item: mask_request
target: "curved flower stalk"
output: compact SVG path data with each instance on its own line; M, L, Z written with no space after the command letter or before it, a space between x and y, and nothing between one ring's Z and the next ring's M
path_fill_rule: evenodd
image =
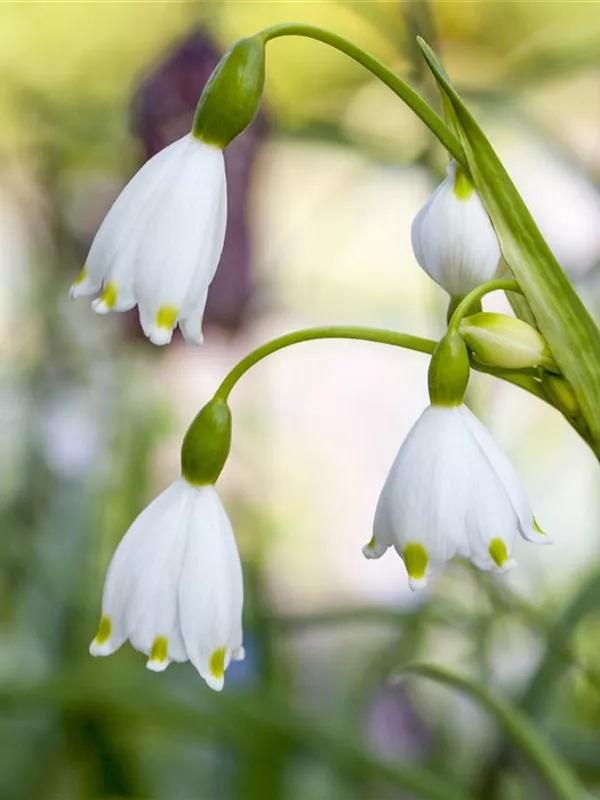
M497 277L500 265L501 253L497 238L489 218L475 189L464 171L454 160L448 164L446 179L441 183L414 219L411 234L413 249L418 262L427 274L453 297L464 296L481 284L488 282Z
M190 133L165 148L146 163L127 185L113 205L95 237L83 271L69 291L72 298L101 293L91 304L97 314L128 310L137 305L144 334L156 345L169 344L174 328L178 323L186 339L196 344L202 343L202 320L209 286L215 274L223 247L227 212L226 178L222 150L203 142Z

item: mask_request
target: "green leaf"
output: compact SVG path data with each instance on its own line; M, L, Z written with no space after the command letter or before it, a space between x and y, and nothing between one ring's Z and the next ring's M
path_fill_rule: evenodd
M595 573L581 588L573 600L563 612L553 627L546 641L546 652L521 699L519 706L533 716L538 716L547 707L548 699L556 684L564 675L572 659L566 646L580 622L589 614L598 612L600 608L600 573Z
M309 755L333 767L339 774L355 781L373 781L402 789L414 797L426 800L471 800L472 794L464 788L436 775L417 764L395 762L383 760L344 730L323 724L304 714L275 692L257 692L247 693L227 691L220 695L201 690L196 698L178 699L164 687L160 688L143 673L133 682L126 683L116 670L104 667L100 670L94 666L67 671L42 684L5 686L0 689L0 708L3 714L20 713L30 709L59 708L62 713L81 712L100 714L114 726L125 721L138 722L141 727L152 725L168 730L217 741L226 747L237 746L245 752L254 753L258 738L265 739L274 746L284 746Z
M574 773L560 760L524 714L518 709L491 693L483 686L460 676L440 666L423 664L413 664L401 669L402 673L414 673L449 686L467 694L490 712L505 733L523 752L538 770L555 797L559 800L581 800L585 795L584 790Z
M537 326L546 339L557 364L572 387L589 430L588 441L600 457L600 332L537 227L528 209L488 140L450 83L435 54L423 40L419 39L419 44L441 92L445 108L450 115L450 125L455 129L464 149L471 177L496 230L504 258L518 282L533 315Z
M545 644L545 653L529 683L519 699L519 708L535 719L539 719L550 706L551 698L556 686L573 664L573 658L570 648L570 638L584 618L600 609L600 573L594 573L583 586L552 627ZM499 747L492 755L483 769L480 784L487 797L492 798L496 796L496 786L499 774L507 754L506 747Z

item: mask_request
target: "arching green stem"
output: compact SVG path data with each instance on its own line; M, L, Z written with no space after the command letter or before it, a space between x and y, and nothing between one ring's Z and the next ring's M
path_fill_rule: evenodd
M464 316L468 314L472 308L473 304L481 300L487 294L492 292L501 290L514 292L522 294L518 282L512 279L498 279L482 284L474 289L464 297L456 307L449 321L449 330L457 330L460 323Z
M282 349L302 342L320 339L348 339L369 341L401 347L428 354L432 354L436 345L436 341L394 331L357 326L325 326L301 330L284 335L266 343L253 350L230 371L217 390L214 396L226 401L231 391L240 378L252 367L266 357Z
M403 100L434 134L440 142L468 173L469 172L464 151L459 140L443 120L427 103L424 99L390 69L377 59L352 42L333 32L311 25L295 23L285 23L267 28L256 35L265 43L274 39L290 35L306 37L322 42L344 53L363 66L384 83L399 97Z
M241 377L252 367L266 357L286 347L308 341L323 339L348 339L368 341L396 346L431 355L437 345L436 341L390 330L356 326L326 326L306 329L286 334L262 345L252 351L233 367L221 383L215 394L215 399L227 400L233 388ZM500 370L484 365L472 364L472 367L479 371L494 375L523 389L548 402L537 380L531 375Z

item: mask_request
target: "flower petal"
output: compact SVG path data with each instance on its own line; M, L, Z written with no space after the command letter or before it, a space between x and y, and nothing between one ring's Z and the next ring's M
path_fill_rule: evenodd
M102 618L99 632L89 648L92 655L107 655L118 649L131 634L150 606L159 586L172 549L178 539L190 500L189 485L181 479L172 484L141 512L118 545L108 569L104 586L102 605Z
M202 296L193 310L189 312L185 318L180 319L179 324L180 329L185 339L195 345L201 345L203 342L203 336L202 325L205 308L208 296L208 287L206 287Z
M179 520L177 528L173 530L173 542L162 564L158 580L144 612L139 618L129 636L132 646L139 651L149 656L148 668L154 671L163 671L171 661L187 661L188 657L181 634L179 620L179 584L187 541L188 523L188 516L191 511L192 503L187 501L185 512Z
M189 658L210 687L218 691L223 687L224 673L234 653L242 647L242 628L243 584L240 560L231 525L213 486L195 488L194 506L190 517L186 551L179 589L179 605L181 630Z
M453 296L463 296L480 284L494 278L500 266L501 253L495 231L476 191L461 192L456 162L449 162L448 176L438 187L414 220L411 233L413 247L418 263L437 283Z
M491 570L497 572L504 572L513 567L516 563L511 559L518 522L516 514L500 481L489 463L476 448L471 464L471 498L467 510L467 528L470 545L470 559L480 570Z
M391 469L382 492L376 513L375 537L384 543L391 538L399 554L404 557L405 548L410 545L423 546L430 564L448 561L455 555L468 555L469 547L466 531L465 513L468 489L467 470L464 460L456 457L469 443L469 438L456 409L430 406L416 422L402 446ZM426 577L414 575L415 579Z
M129 257L117 271L119 286L129 270L133 276L134 266L131 257L143 232L144 225L151 213L171 175L171 171L187 145L187 135L162 150L145 164L131 179L117 198L104 219L92 243L86 264L90 285L100 287L104 281L108 281L121 253L127 251Z
M460 412L470 433L480 449L483 455L497 476L518 518L518 529L523 538L536 543L551 544L551 540L534 522L533 514L524 488L511 462L501 449L491 434L475 415L465 406L461 406Z
M226 230L227 214L227 195L225 182L223 182L217 213L216 224L212 252L201 253L201 261L194 277L185 302L181 310L179 325L184 337L193 344L201 345L203 341L202 325L208 294L208 288L214 277L222 253Z
M184 312L194 286L198 284L197 300L212 279L221 251L223 241L216 241L221 234L219 211L225 177L222 151L193 140L179 166L177 173L171 176L171 182L154 211L139 247L136 265L135 290L141 314L149 331L168 329L167 325L159 323L160 312L166 308L176 311L172 329ZM154 339L170 338L170 329L165 337L155 331ZM215 249L219 254L214 258Z

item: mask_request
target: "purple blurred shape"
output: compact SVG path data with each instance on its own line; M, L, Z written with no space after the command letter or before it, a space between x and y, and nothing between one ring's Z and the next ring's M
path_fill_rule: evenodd
M368 712L366 722L368 740L372 747L383 756L404 761L423 760L427 755L430 744L430 735L424 722L416 710L402 685L397 682L391 682L382 685L375 691Z
M190 130L196 105L202 90L222 54L210 37L202 30L195 30L175 47L142 82L134 96L132 104L132 131L141 142L146 160ZM260 146L266 135L268 127L265 115L261 112L253 124L226 148L225 155L228 186L228 222L222 258L210 290L204 321L234 332L242 325L253 294L253 283L251 269L251 245L248 224L248 201L252 170Z

